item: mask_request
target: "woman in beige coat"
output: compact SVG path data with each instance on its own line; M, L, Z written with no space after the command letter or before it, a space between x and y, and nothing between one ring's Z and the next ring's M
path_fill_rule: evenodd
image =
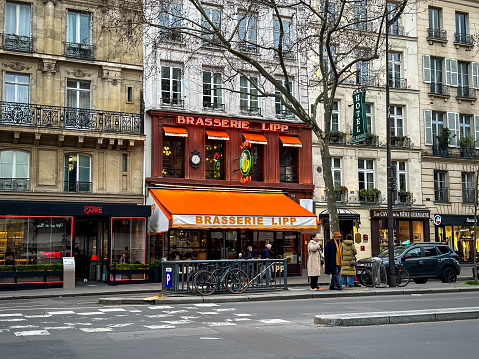
M342 243L343 250L341 268L341 277L342 285L345 286L347 281L347 287L353 287L354 283L354 277L356 274L356 267L352 264L352 260L356 257L357 251L354 244L352 235L348 234L345 239Z
M308 256L307 265L308 275L310 278L311 286L311 290L319 290L318 283L318 278L321 273L321 245L318 241L317 235L313 234L310 241L307 246L308 252Z

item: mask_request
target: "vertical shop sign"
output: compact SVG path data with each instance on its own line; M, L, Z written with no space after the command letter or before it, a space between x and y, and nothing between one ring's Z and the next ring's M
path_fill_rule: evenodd
M367 130L366 109L365 102L366 90L364 89L353 91L353 135L351 141L354 143L364 141L369 138L369 134Z
M242 152L240 156L239 163L240 169L241 175L242 173L241 183L247 183L252 180L251 179L251 175L250 177L249 174L251 169L252 159L249 149L251 145L250 142L244 142L241 147Z

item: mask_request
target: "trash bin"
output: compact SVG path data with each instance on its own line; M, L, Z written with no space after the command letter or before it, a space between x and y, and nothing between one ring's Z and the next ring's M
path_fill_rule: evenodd
M386 287L387 285L387 276L385 268L383 262L381 258L374 257L373 259L372 257L372 265L371 269L372 275L372 283L373 281L375 287Z

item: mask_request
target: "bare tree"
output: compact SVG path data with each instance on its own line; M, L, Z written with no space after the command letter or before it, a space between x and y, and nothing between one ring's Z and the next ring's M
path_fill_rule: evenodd
M241 92L232 82L239 74L249 82L250 95L276 98L296 119L310 126L319 142L331 231L339 231L339 223L331 167L330 144L333 101L338 87L357 80L359 64L379 58L384 52L384 41L387 22L392 23L417 0L311 0L209 0L204 2L199 0L104 0L110 5L111 14L120 13L124 16L112 16L104 21L105 26L114 30L123 28L118 21L125 21L124 14L129 18L130 34L119 38L138 44L141 40L134 36L143 33L146 77L157 72L158 53L186 64L200 55L205 62L211 61L211 66L221 67L224 75L224 87L231 92ZM205 56L205 49L215 52L213 57ZM376 80L384 78L384 73L378 73ZM131 27L144 30L135 31Z

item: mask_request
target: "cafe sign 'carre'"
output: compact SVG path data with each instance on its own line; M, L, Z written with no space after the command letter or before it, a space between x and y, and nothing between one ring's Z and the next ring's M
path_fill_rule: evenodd
M227 128L250 129L250 123L247 121L236 120L207 118L187 116L177 116L176 121L177 124L190 125L207 126L214 127ZM267 123L261 123L261 130L266 131L275 131L284 132L288 130L288 125L281 124Z

